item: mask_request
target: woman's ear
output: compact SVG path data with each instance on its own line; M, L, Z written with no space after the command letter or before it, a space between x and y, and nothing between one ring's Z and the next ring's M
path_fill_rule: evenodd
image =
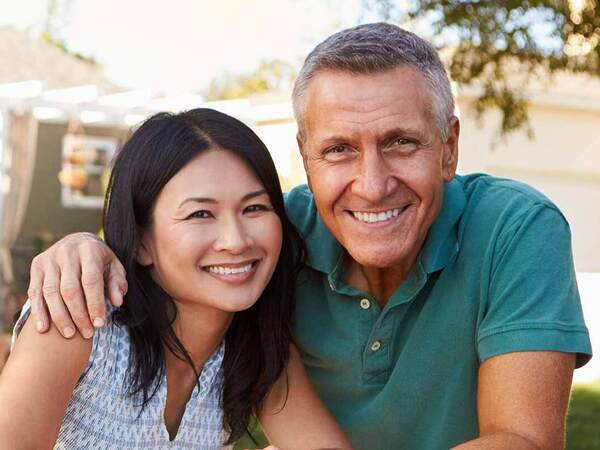
M149 243L147 242L146 233L142 232L138 232L138 245L136 249L136 259L138 263L142 266L149 266L153 265L153 259L152 254Z

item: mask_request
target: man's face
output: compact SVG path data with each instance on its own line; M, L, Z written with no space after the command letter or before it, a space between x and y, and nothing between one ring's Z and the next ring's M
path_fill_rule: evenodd
M360 75L343 72L324 71L317 74L311 81L306 93L304 139L299 134L298 139L309 181L319 213L327 227L355 261L364 267L391 268L398 266L412 266L425 240L428 230L439 214L443 195L443 182L451 180L455 176L459 127L458 120L453 117L448 132L448 139L442 141L433 116L428 107L430 99L428 88L422 76L412 68L403 67L376 74Z

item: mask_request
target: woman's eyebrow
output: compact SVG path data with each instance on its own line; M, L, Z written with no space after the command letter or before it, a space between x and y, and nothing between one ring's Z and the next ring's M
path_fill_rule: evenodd
M214 204L219 203L215 199L208 197L192 197L184 199L178 206L178 209L182 207L185 204L190 202L199 203L207 203Z
M190 197L185 199L179 204L178 209L182 207L185 204L190 202L199 203L203 203L216 204L219 202L215 199L210 197ZM251 192L243 196L241 200L243 202L256 197L267 194L265 188L260 190Z
M257 191L251 192L242 197L242 202L244 202L252 198L254 198L268 193L266 191L265 189L262 189Z

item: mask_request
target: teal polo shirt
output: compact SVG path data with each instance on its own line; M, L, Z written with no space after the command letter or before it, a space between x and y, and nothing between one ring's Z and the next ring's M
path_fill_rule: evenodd
M577 366L585 364L591 356L591 346L583 318L572 260L569 226L557 207L541 194L524 184L480 174L457 177L445 185L443 205L412 271L382 309L370 295L347 284L343 272L344 251L319 218L312 195L306 186L296 187L286 198L287 213L305 240L308 253L307 263L298 283L294 337L314 386L358 450L421 449L445 449L478 436L476 401L477 374L481 363L494 355L523 351L550 350L577 354Z

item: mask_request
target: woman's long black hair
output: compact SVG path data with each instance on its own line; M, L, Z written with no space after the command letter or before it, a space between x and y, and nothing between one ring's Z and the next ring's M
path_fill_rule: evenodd
M128 289L123 305L115 315L115 320L128 327L132 346L130 365L132 394L142 393L142 409L156 392L158 381L165 373L165 348L194 367L191 358L171 327L177 313L174 302L151 277L148 268L141 266L136 260L139 232L151 225L153 208L157 198L166 183L191 160L208 149L225 149L233 152L246 162L265 188L275 211L281 220L283 237L281 253L272 277L258 301L247 310L236 312L226 334L225 354L223 362L224 382L222 396L225 429L229 432L228 445L238 439L247 428L251 414L260 410L265 396L283 371L288 361L295 282L304 253L300 238L285 214L283 198L276 170L267 148L251 129L235 118L211 109L200 108L177 114L159 113L146 120L133 134L116 157L106 195L103 219L105 240L127 270Z

